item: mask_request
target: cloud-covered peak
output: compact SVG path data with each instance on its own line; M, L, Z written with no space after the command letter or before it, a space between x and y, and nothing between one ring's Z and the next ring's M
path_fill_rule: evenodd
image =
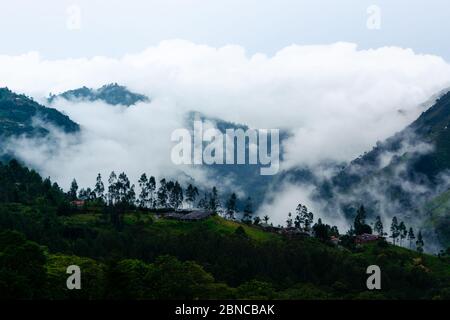
M61 98L70 101L79 102L83 101L85 102L102 101L111 105L119 105L130 106L140 102L149 102L150 99L144 95L132 92L124 86L118 85L116 82L102 86L101 88L95 89L89 88L85 86L77 89L66 91L60 94L56 95L51 94L47 101L52 104L56 99Z
M409 49L394 46L361 51L356 44L342 43L309 46L291 45L270 56L263 54L248 55L243 47L235 45L215 47L177 40L169 40L137 53L128 54L121 58L99 57L77 59L47 60L38 54L11 56L0 55L0 82L17 91L24 92L37 98L47 96L49 92L63 92L76 87L98 88L107 83L118 82L131 90L152 97L151 103L139 103L129 108L112 108L103 101L86 101L82 103L62 101L53 105L82 125L89 137L84 146L66 150L72 161L60 161L66 168L44 160L37 163L48 176L61 177L63 172L76 176L85 175L94 178L99 167L109 171L120 166L125 171L138 173L145 168L167 165L170 152L170 135L173 130L186 126L183 115L192 110L229 122L245 124L252 128L259 128L288 130L293 134L285 141L283 168L302 166L314 166L325 161L350 161L374 145L406 127L426 109L421 103L450 85L450 65L439 56L417 54ZM36 162L37 156L30 160Z

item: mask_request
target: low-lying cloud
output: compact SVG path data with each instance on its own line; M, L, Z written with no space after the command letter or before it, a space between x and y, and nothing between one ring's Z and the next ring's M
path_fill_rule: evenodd
M142 172L158 175L175 174L176 170L170 161L171 131L186 125L183 121L185 113L194 110L215 118L246 124L253 128L286 129L294 134L285 143L283 169L301 166L314 167L328 160L349 161L406 126L425 110L424 101L450 85L450 65L438 56L416 54L412 50L395 47L386 47L370 50L359 50L355 44L345 43L311 46L293 45L282 49L270 57L263 54L247 55L243 47L232 45L216 48L180 40L172 40L163 42L140 53L126 55L120 59L97 57L81 59L47 60L34 52L18 56L0 55L0 84L18 92L23 92L42 102L49 93L57 93L82 86L99 87L107 83L116 82L127 86L133 91L145 94L152 99L151 103L141 103L130 108L110 106L100 102L78 103L56 100L52 106L67 114L82 126L81 136L64 137L53 129L61 148L55 150L39 141L17 139L10 141L9 146L28 163L67 187L72 177L77 177L81 185L92 185L97 172L108 174L111 170L126 171L135 180ZM201 179L202 175L196 171L189 173ZM266 212L273 211L273 207L266 207ZM279 208L284 205L278 200Z

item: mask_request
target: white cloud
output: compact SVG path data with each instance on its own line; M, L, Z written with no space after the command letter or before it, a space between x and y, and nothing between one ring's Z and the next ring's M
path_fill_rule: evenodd
M38 99L47 95L82 86L98 87L106 83L115 82L126 85L132 90L149 95L154 100L149 104L142 104L126 109L116 108L99 103L87 104L55 103L55 107L65 112L84 127L81 145L70 144L58 157L38 156L40 149L21 149L22 154L30 163L38 165L45 174L66 181L75 176L91 183L97 171L116 169L136 174L146 171L160 172L170 166L170 135L172 130L182 125L182 114L189 110L197 110L212 116L231 121L245 123L255 128L288 128L296 134L287 144L284 168L304 164L313 166L322 161L329 159L348 161L372 147L375 143L402 129L424 110L420 104L450 84L450 65L437 56L415 54L412 50L395 47L385 47L373 50L358 50L356 45L348 43L312 46L288 46L271 57L261 54L248 56L242 47L233 45L216 48L180 40L172 40L163 42L140 53L127 55L119 59L103 57L83 59L47 60L35 52L19 56L0 55L0 84L19 92L24 92Z
M336 211L332 217L330 214L324 217L321 204L311 200L314 190L313 186L297 185L286 183L285 184L279 185L276 190L268 195L267 200L258 211L258 215L262 218L267 214L270 218L269 223L273 223L274 226L281 225L286 227L286 221L288 217L288 213L291 212L294 219L296 213L295 209L299 203L307 206L314 214L314 219L315 223L320 217L323 222L332 225L336 225L341 232L348 230L349 226L344 217L337 211Z

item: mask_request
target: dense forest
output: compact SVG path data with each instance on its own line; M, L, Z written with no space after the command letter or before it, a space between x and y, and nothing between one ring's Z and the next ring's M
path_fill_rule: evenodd
M221 206L218 188L205 192L192 185L182 188L178 182L162 179L157 184L155 178L142 175L138 182L140 188L138 193L125 174L110 174L107 188L99 175L93 188L79 190L75 179L68 193L63 191L58 185L14 161L0 165L0 298L37 299L306 299L450 299L450 258L446 252L433 256L388 243L380 221L376 221L373 228L365 221L365 210L362 206L356 214L352 228L345 234L319 220L314 223L314 215L303 205L298 206L295 216L288 214L285 226L272 226L269 217L253 217L251 198L241 202L232 193ZM214 213L205 220L188 222L164 218L159 212L169 208L175 209L182 207L201 207ZM412 239L404 223L394 220L391 229L392 241L396 244L409 241L420 251L419 233ZM372 264L379 265L382 271L382 290L369 291L366 286L366 268ZM72 264L81 268L82 290L70 290L66 288L67 268ZM381 235L377 241L361 244L354 241L359 235L372 233ZM339 245L331 240L340 236Z

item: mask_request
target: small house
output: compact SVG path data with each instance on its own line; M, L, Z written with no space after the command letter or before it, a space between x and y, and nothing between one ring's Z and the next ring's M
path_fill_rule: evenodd
M206 219L210 217L213 213L213 212L206 210L181 210L179 211L174 211L166 213L163 216L168 219L171 219L183 221L198 221Z
M83 200L73 200L75 201L71 201L71 205L77 207L77 208L81 208L85 205L85 201Z
M377 235L371 234L362 234L356 236L355 241L356 244L363 244L377 241L381 239L381 237Z

